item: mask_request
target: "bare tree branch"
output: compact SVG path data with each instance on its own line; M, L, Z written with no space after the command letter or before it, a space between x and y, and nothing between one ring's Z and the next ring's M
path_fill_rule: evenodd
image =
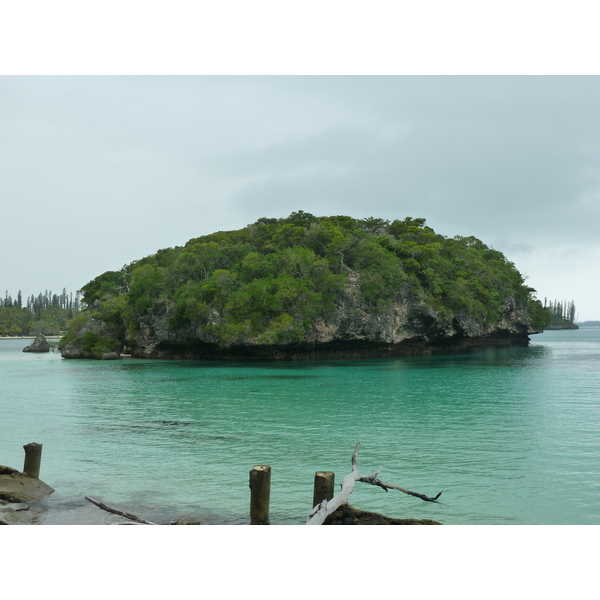
M361 445L360 441L356 446L352 455L352 469L351 473L345 476L342 482L342 488L339 494L330 500L324 500L318 505L314 507L307 520L307 525L319 525L323 523L326 517L332 513L343 504L346 503L349 496L354 489L356 480L381 487L387 491L390 489L396 489L406 494L414 496L426 501L437 503L442 492L439 492L434 498L415 492L413 492L399 486L384 483L376 477L381 472L382 466L371 475L361 475L358 470L358 453Z
M102 509L110 513L116 514L124 517L130 520L135 521L142 524L153 525L158 525L158 524L144 519L135 515L117 510L87 496L85 496L85 499Z
M411 491L396 485L390 484L385 483L380 480L372 475L370 476L364 476L359 479L359 481L372 484L381 487L386 491L389 489L396 489L406 494L417 497L425 501L439 503L438 499L443 492L439 492L435 497L429 497L423 494Z

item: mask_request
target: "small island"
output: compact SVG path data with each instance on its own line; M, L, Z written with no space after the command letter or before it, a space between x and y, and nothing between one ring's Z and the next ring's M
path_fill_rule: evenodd
M574 301L560 301L556 300L548 302L546 298L544 300L544 307L549 311L551 320L545 329L550 330L579 329L579 325L575 321L576 310Z
M39 333L34 340L30 345L23 348L23 352L41 353L45 353L50 351L50 347L43 334Z
M346 216L317 217L299 210L286 218L262 218L241 230L218 232L189 240L183 247L167 248L125 266L119 271L107 271L81 288L83 311L73 318L59 345L63 358L117 359L124 353L143 358L185 358L231 360L277 360L397 356L455 352L492 345L528 344L530 334L539 333L550 323L550 315L511 261L473 236L447 238L434 232L421 217L390 221L378 218L356 219Z

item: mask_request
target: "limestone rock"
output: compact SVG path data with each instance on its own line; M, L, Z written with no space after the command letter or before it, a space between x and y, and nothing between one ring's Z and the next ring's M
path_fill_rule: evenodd
M0 465L0 525L22 525L37 522L45 509L39 502L52 493L54 489L42 481L25 475L12 468Z
M467 352L473 349L510 345L528 345L530 335L537 332L531 327L527 313L510 298L505 301L502 317L497 323L481 323L472 319L450 318L423 303L414 300L400 299L392 304L387 312L377 314L361 303L359 292L360 277L355 275L340 295L335 310L326 318L315 319L302 342L278 346L259 344L258 339L248 338L231 347L219 347L208 327L192 325L176 329L169 327L170 311L159 310L138 320L137 328L126 332L124 344L131 348L132 356L140 358L190 358L239 360L256 359L265 360L326 359L405 356ZM210 314L208 325L218 324L219 316Z
M50 348L44 336L40 332L31 344L23 349L23 352L36 352L40 353L45 352L49 352Z
M0 500L12 503L20 503L37 502L53 492L54 489L39 479L32 478L18 472L14 472L9 474L0 474Z
M260 342L260 336L242 339L230 346L222 347L213 331L222 323L223 317L217 310L211 309L204 320L175 328L170 327L173 305L158 306L152 311L136 317L136 326L128 329L116 327L91 316L73 340L64 346L61 352L63 358L97 358L110 359L116 357L94 354L83 349L83 336L89 332L119 340L136 358L175 359L260 360L330 359L424 355L471 351L478 348L512 345L527 346L529 335L540 332L532 326L530 316L512 297L505 298L501 316L496 322L478 321L471 317L450 316L442 310L435 310L422 298L410 298L399 295L386 311L374 311L361 300L361 275L353 272L349 275L347 285L338 295L334 310L328 316L315 319L301 341L287 344L269 345Z

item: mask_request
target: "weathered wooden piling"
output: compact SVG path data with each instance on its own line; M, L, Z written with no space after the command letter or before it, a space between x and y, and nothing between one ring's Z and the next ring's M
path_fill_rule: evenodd
M271 476L271 466L267 465L256 465L249 471L249 486L251 491L250 510L251 524L258 525L269 525L270 488Z
M335 472L323 472L319 471L315 473L314 482L313 503L313 507L319 504L324 500L331 500L334 495L334 490Z
M42 448L42 444L36 443L30 443L23 446L25 453L25 458L24 462L23 473L28 476L34 478L39 479L41 460Z

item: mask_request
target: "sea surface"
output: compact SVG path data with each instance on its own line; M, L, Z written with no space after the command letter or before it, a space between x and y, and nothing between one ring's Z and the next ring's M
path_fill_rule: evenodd
M40 524L110 523L117 518L87 503L85 495L151 520L199 519L208 524L245 524L249 522L249 470L256 464L272 465L271 520L273 524L304 524L311 509L314 471L335 471L337 485L351 469L351 454L360 441L359 469L367 475L381 467L380 480L432 496L443 490L439 505L359 482L349 500L354 507L400 518L430 518L445 524L600 524L600 327L575 330L549 331L532 337L528 348L498 349L469 354L432 357L314 362L238 363L125 359L117 361L63 360L58 353L34 354L21 352L32 340L0 340L0 464L22 469L25 443L43 443L40 478L57 490L45 501L48 509Z

